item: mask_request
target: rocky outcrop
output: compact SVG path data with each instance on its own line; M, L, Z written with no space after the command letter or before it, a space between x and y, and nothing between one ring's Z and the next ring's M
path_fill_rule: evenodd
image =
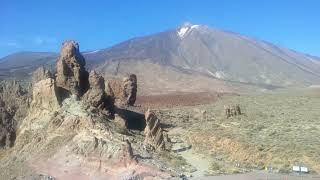
M78 96L78 97L84 94L88 88L88 73L85 69L85 60L84 58L79 51L79 44L74 41L67 41L63 43L60 55L60 57L57 63L57 67L56 82L57 86L61 92L61 94L72 94Z
M105 95L104 88L105 90L104 78L96 73L95 71L91 71L89 77L89 81L90 87L88 91L84 94L83 99L83 100L87 102L91 105L95 107L99 107L101 108L105 106L105 99L106 101Z
M123 87L122 81L114 79L112 79L107 81L105 89L106 94L113 98L116 104L121 104L124 98Z
M48 78L53 78L52 73L43 66L41 66L38 68L33 72L32 79L33 84L35 84L35 83Z
M16 123L13 116L14 112L13 113L10 109L6 109L5 104L0 98L0 148L5 148L12 147L16 138Z
M0 98L6 105L6 107L12 109L14 112L14 119L18 125L25 117L26 117L28 109L30 105L31 100L31 96L24 87L21 82L14 80L6 80L8 81L4 81L0 82Z
M101 113L110 117L112 117L114 112L114 104L112 98L106 95L105 90L105 85L104 78L96 73L95 71L91 71L89 77L89 85L90 87L87 92L83 95L82 100L91 106L100 109Z
M237 105L231 105L233 106L227 105L225 105L224 108L224 113L227 119L228 118L233 116L237 116L242 114L241 109L239 104L235 104Z
M58 97L56 93L56 86L54 80L55 79L49 78L41 80L33 85L33 99L31 103L31 107L33 108L44 109L52 111L59 109L60 105L59 104Z
M130 74L129 77L125 78L124 78L123 82L123 86L124 96L126 104L133 106L136 100L137 88L137 78L135 74Z
M132 74L127 77L123 78L123 80L122 81L113 79L114 80L109 80L107 83L106 89L106 93L112 97L117 105L129 105L133 106L136 100L137 88L137 79L136 75Z
M78 47L74 42L65 42L57 67L58 71L56 77L52 77L49 71L42 67L35 71L32 86L32 100L27 115L19 126L19 132L16 140L15 140L16 125L12 114L8 109L0 109L0 146L10 147L15 144L12 153L8 153L4 159L0 164L0 169L10 169L5 175L16 176L12 171L18 168L23 167L27 164L32 164L27 171L48 173L50 168L50 174L58 179L94 179L98 178L107 179L134 179L147 177L159 177L158 170L138 163L135 154L139 154L142 150L140 139L128 136L130 131L127 131L127 120L131 120L132 124L137 124L136 119L141 119L144 123L144 114L133 112L126 109L122 109L125 113L114 117L115 125L109 117L104 116L104 109L112 107L108 105L108 97L105 91L105 86L104 79L93 70L88 77L80 75L84 70L84 59L77 57ZM133 104L135 100L136 90L136 77L132 76L120 83L121 91L126 99L128 104ZM61 98L60 88L72 96L69 98ZM75 162L64 167L58 164L61 162L70 162ZM22 95L24 92L17 89L16 94ZM86 86L80 82L89 81ZM130 140L123 141L124 137L130 138ZM6 104L0 101L0 107ZM117 127L126 131L117 131ZM6 164L9 159L11 161L9 165ZM51 153L48 157L48 149ZM74 94L78 97L74 99ZM141 126L143 131L145 126ZM21 164L16 165L17 162Z
M138 162L135 157L134 158L133 151L131 145L131 143L127 140L126 139L123 145L122 145L120 158L120 162L124 164L125 167L133 163L137 163Z
M155 150L164 150L165 148L165 143L163 135L163 131L161 127L160 126L160 121L155 114L155 113L148 110L145 114L146 126L144 131L145 137L145 139L144 143L146 147L150 146Z
M116 114L115 115L113 122L115 123L119 130L119 133L124 134L128 133L127 132L127 124L126 120L121 117L120 115Z
M238 103L235 107L236 116L237 115L241 115L242 114L241 109L239 104Z
M27 92L21 85L17 80L9 80L5 81L2 81L1 83L0 92L4 101L5 101L6 97L5 99L6 96L14 97L18 97L23 96L27 94Z

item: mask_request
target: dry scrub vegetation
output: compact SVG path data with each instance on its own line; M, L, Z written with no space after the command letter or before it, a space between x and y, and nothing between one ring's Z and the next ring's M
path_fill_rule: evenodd
M232 173L243 172L252 169L264 169L272 166L273 171L286 173L291 171L293 165L304 165L310 168L313 173L320 173L320 113L319 109L320 105L320 96L307 90L283 91L279 92L237 96L233 95L225 95L212 104L193 107L183 107L159 110L158 114L168 128L183 127L184 131L181 132L184 138L192 147L196 151L207 156L213 166L209 168L209 174ZM223 113L225 104L239 104L245 114L229 118L225 118Z

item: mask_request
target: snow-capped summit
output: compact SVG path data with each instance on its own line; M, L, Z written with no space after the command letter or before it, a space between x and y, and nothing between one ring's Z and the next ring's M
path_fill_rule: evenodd
M200 25L194 25L188 22L184 23L179 29L178 27L177 34L180 38L186 37L184 36L187 35L192 29L196 29L200 27Z
M189 28L190 27L180 27L182 28L178 29L177 33L180 38L183 38L186 33L188 32Z

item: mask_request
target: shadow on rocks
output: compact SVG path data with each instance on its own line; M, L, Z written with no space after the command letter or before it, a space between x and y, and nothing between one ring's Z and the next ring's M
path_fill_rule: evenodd
M122 118L126 120L126 126L128 129L135 130L143 131L146 125L145 118L144 114L126 109L122 109L122 108L115 107L115 112Z

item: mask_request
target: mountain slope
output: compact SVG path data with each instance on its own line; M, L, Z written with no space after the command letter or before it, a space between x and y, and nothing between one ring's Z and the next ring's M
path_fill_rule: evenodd
M44 66L51 67L55 62L58 56L58 54L49 52L18 52L20 53L15 53L7 56L1 59L0 62L0 79L13 78L22 79L28 77L30 77L31 73L38 67L42 65Z
M178 28L155 34L143 37L134 38L109 48L82 53L88 62L87 68L95 69L105 74L106 78L113 76L121 76L128 73L136 73L138 77L145 80L143 88L155 90L164 87L166 92L175 91L184 91L233 90L243 86L249 88L254 86L262 88L287 87L299 87L320 84L320 64L319 58L308 55L277 46L267 42L255 39L234 33L216 29L201 25L194 25L187 23ZM31 58L31 62L27 66L37 66L44 63L51 64L57 55L43 55ZM18 56L13 63L16 67L26 67L20 60L30 55ZM5 59L0 62L0 67L12 70L18 68L13 68L5 64ZM14 72L27 71L30 73L31 69L21 68Z
M120 44L108 49L97 52L94 56L103 56L106 62L111 60L115 61L124 60L147 60L165 66L183 69L192 72L202 73L217 79L247 83L260 84L267 84L281 86L302 86L320 83L320 66L317 59L307 55L283 48L281 48L266 42L260 41L237 34L210 28L206 26L192 25L187 24L177 29L141 38L136 38ZM109 62L102 66L98 65L101 70L104 66L108 66Z

